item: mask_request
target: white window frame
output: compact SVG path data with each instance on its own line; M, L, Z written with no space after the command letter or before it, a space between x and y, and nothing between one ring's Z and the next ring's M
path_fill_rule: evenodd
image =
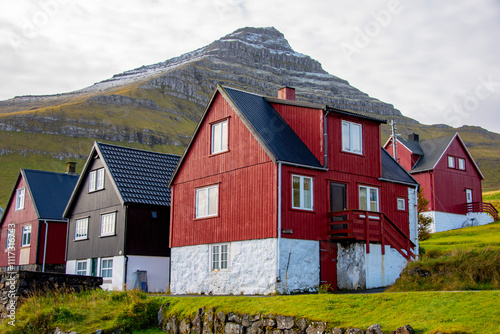
M112 278L113 276L113 258L102 258L101 261L100 272L101 270L101 276L103 279L106 278Z
M87 239L88 237L88 224L89 218L87 217L88 218L83 218L75 220L75 240L80 240Z
M101 225L100 236L111 236L115 235L116 217L116 212L109 212L111 213L102 214L101 217Z
M358 199L359 197L359 206L360 210L365 210L365 209L362 208L362 204L361 197L362 188L366 188L366 201L365 206L366 204L366 211L370 211L379 212L380 208L380 204L379 189L377 188L368 186L360 185L359 188ZM376 194L376 210L371 210L371 198L372 190L374 190Z
M472 189L468 189L464 190L466 191L466 203L473 203L473 193Z
M406 202L404 198L397 198L397 210L403 211L406 210Z
M22 227L22 236L21 247L23 247L30 246L31 242L31 229L32 231L31 225L26 225Z
M25 205L25 188L19 188L21 189L17 189L16 194L15 211L22 210L24 209Z
M228 151L228 119L223 120L223 121L215 123L211 125L211 154L214 154L223 152ZM217 143L216 139L219 139Z
M211 245L211 255L210 259L211 263L211 271L229 271L229 265L230 245L227 243L224 244L217 244Z
M196 189L195 198L196 196L195 203L195 218L200 218L213 217L218 215L219 190L219 184L207 187L201 188ZM210 200L212 194L212 200L215 196L215 203ZM217 195L213 195L215 191ZM204 192L207 195L203 196Z
M466 170L466 160L463 158L458 158L458 169L461 170Z
M342 151L362 155L363 153L363 137L362 132L363 129L362 124L348 121L342 120ZM359 147L353 147L353 143L357 140L359 141ZM355 129L357 129L357 134L355 130Z
M311 177L299 175L292 175L292 186L291 184L292 190L292 208L296 209L313 211L314 207L314 193L313 178ZM306 201L307 203L306 191L304 188L304 182L307 178L310 182L310 202L308 207ZM298 177L299 183L299 194L298 192L299 200L299 206L296 206L295 203L296 189L294 189L294 179Z
M448 167L450 168L454 168L452 169L456 168L456 166L455 157L453 156L448 156Z
M78 260L76 261L75 270L75 274L78 275L88 276L88 260ZM80 264L82 266L79 268Z
M104 168L100 168L89 172L88 191L89 193L104 189L104 177L105 175Z

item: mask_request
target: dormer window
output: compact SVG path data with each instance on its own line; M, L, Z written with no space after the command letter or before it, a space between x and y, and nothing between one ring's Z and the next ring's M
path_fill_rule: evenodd
M214 154L226 151L228 150L228 119L211 125L211 136L212 134L211 143L211 154Z
M362 125L360 124L347 121L342 121L342 151L347 152L358 154L362 154Z

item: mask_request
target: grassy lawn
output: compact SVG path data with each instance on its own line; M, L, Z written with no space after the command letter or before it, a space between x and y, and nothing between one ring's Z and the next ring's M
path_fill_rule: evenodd
M500 211L500 190L495 191L485 192L483 194L483 201L486 202L490 203L498 210L496 211Z

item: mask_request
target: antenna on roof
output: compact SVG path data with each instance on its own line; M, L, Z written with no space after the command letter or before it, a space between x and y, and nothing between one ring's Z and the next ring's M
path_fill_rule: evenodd
M392 135L393 141L393 155L394 159L398 162L397 153L397 136L399 136L400 135L396 133L396 125L395 120L391 120Z

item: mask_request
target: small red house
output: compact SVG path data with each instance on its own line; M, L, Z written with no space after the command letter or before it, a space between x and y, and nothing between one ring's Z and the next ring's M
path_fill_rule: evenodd
M37 271L65 272L65 255L67 222L63 218L63 212L78 179L74 163L68 163L67 173L58 173L25 169L21 169L8 203L4 214L0 220L0 271L11 271L19 269Z
M171 289L172 293L261 294L277 292L312 291L322 284L349 289L370 288L391 285L417 250L416 190L419 184L380 147L380 124L386 122L376 118L335 109L325 105L295 101L295 90L287 87L279 91L279 98L270 98L219 85L214 93L171 180L172 200L170 243L171 249Z
M396 150L398 162L419 182L424 191L424 195L429 201L428 210L425 214L433 218L432 232L437 232L460 228L467 226L486 224L498 219L498 214L492 205L482 202L482 191L481 182L484 177L465 144L458 133L430 140L420 141L417 134L410 134L407 139L397 138ZM390 154L395 156L392 136L384 146Z

